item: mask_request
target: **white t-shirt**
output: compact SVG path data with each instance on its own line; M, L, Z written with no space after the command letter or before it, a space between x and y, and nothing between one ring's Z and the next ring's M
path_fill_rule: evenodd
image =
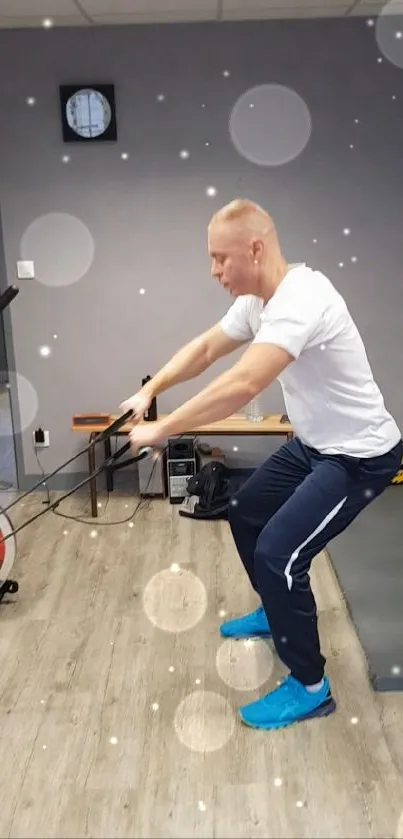
M237 340L274 344L287 350L295 359L278 377L283 393L287 413L296 435L307 445L322 453L345 454L356 457L373 457L387 452L401 440L401 433L395 421L385 407L383 397L374 379L362 339L342 297L325 275L302 264L292 266L266 306L261 299L251 295L238 297L220 322L225 333Z

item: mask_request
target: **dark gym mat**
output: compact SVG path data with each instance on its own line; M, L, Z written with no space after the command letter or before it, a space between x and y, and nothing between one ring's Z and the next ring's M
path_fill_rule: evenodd
M368 661L371 681L375 689L381 691L403 690L403 485L389 487L381 496L373 501L342 534L329 543L328 551L358 635Z

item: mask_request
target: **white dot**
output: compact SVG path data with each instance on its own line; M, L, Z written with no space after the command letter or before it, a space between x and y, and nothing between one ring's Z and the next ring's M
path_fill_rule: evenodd
M58 336L57 334L53 334L52 336L54 340L57 340Z
M354 121L355 124L359 124L359 119L357 118L355 118Z
M351 257L351 261L352 263L356 263L357 262L357 258L358 257L355 256Z
M351 231L349 228L344 228L343 233L343 234L347 236L350 235Z
M307 145L311 134L312 125L309 110L303 99L292 89L276 84L264 84L248 90L236 101L231 113L229 123L230 136L238 153L253 163L264 166L277 166L288 162L298 157ZM250 114L250 104L254 105L254 114Z
M43 357L49 357L51 354L51 349L49 346L45 345L44 345L39 348L39 354Z
M322 343L320 346L320 348L323 352L326 348L326 345Z
M159 704L155 702L156 703L153 703L151 707L154 712L158 710L159 708Z
M40 702L41 704L45 704L45 700L43 699L41 699Z
M118 738L114 736L110 737L109 741L112 745L116 745L118 742Z
M91 539L92 538L96 538L97 534L97 531L96 530L92 530L90 534Z
M205 144L206 147L209 147L210 146L210 142L208 141L206 141Z
M209 186L206 190L206 194L210 197L212 197L216 196L217 192L217 189L213 186Z
M234 498L231 498L230 501L230 506L236 507L239 504L238 499Z
M169 667L169 672L172 672L170 673L174 672L175 668L172 666Z
M352 149L354 148L354 145L352 144L350 144L349 148Z
M202 104L201 105L202 108L206 108L206 104L204 103Z
M317 244L315 243L317 243L317 239L315 238L313 239L313 243Z
M64 530L63 533L64 536L67 536L68 534L68 530Z
M94 240L89 230L81 220L66 213L49 213L34 220L26 229L23 234L20 245L21 259L34 260L36 279L44 285L53 287L68 286L80 280L88 271L93 261L95 250Z
M230 75L230 71L226 70L223 71L223 76L225 77L229 77Z
M43 18L42 24L44 28L51 28L54 24L53 20L50 18L45 18L44 20Z
M129 528L134 528L134 524L133 522L129 522Z
M46 747L48 746L44 745L42 746L43 750L46 750L48 748Z
M174 573L178 573L180 570L180 568L179 564L175 563L173 563L172 565L171 563L170 570Z
M129 505L127 504L125 504L125 508L128 509Z
M204 584L195 574L187 570L181 569L178 573L170 570L164 570L155 574L146 585L143 596L143 605L145 613L152 624L165 631L174 633L186 631L197 625L204 616L207 605L207 593Z
M370 488L368 488L364 490L364 497L368 499L369 499L373 498L374 494L374 491Z
M392 675L400 675L401 671L401 670L400 666L396 665L391 668Z
M184 149L180 151L180 155L181 159L188 159L189 157L189 151L185 149Z
M195 681L196 686L197 685L200 685L201 683L201 679L197 678Z
M355 725L358 724L358 718L356 717L352 717L351 720L351 724Z
M235 453L236 452L239 450L239 447L237 446L233 446L232 449Z
M26 102L28 105L32 107L33 106L36 104L36 100L35 97L29 96L31 97L27 97Z
M102 502L98 502L97 505L98 508L101 508L102 506Z
M281 643L286 644L288 639L287 638L286 636L282 636L280 639Z
M377 60L378 63L383 63L383 59L380 57L378 57Z
M220 645L216 655L216 665L219 676L229 687L243 691L254 690L260 687L270 678L273 668L274 660L271 648L261 639L246 639L242 645L233 639L228 639Z
M392 100L396 100L396 95L392 95Z
M157 97L157 101L161 102L165 100L165 95L163 94L158 94Z
M274 785L277 787L281 787L283 783L283 780L280 778L275 778L274 781Z
M369 27L373 27L374 25L374 21L373 19L369 19L366 21L366 25Z
M63 155L61 159L64 164L66 164L70 162L70 156L68 155Z
M221 618L225 617L227 613L224 609L220 609L219 611L219 615Z
M395 38L398 40L402 39L403 35L403 32L399 30L395 32Z
M207 808L206 809L206 805L201 799L198 803L198 807L200 811L205 812Z
M19 416L15 414L13 420L13 430L15 434L25 430L31 426L35 419L39 408L39 400L38 395L34 387L30 381L20 374L12 371L8 373L10 389L18 395L19 411ZM7 423L0 423L0 436L9 436L10 429Z
M339 266L340 268L344 267L344 263L343 262L339 262Z
M127 152L123 152L121 155L121 159L123 160L127 160L129 158L129 154Z
M193 751L205 753L219 750L229 741L235 729L235 719L229 702L222 696L212 692L199 690L189 695L179 704L174 717L174 727L177 735L182 744Z
M139 290L139 294L142 295L144 295L146 290L144 288L140 288Z

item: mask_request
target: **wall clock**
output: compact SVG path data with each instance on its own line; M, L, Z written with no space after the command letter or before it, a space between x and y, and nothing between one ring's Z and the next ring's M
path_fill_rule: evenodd
M65 142L109 142L117 140L117 128L114 85L110 84L97 85L93 84L74 85L61 85L59 89L63 138Z

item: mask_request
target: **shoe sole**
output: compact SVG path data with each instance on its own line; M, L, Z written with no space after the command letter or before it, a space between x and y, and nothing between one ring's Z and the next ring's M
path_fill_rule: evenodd
M239 714L242 721L247 726L255 729L270 730L276 730L289 727L294 724L316 718L322 718L327 716L336 711L337 705L332 696L318 707L308 713L293 720L274 723L269 723L265 725L261 724L256 724L244 719L241 712Z
M220 629L220 634L222 637L235 639L262 638L272 638L272 632L264 632L264 631L252 633L251 632L247 633L235 633L231 632L227 633Z

